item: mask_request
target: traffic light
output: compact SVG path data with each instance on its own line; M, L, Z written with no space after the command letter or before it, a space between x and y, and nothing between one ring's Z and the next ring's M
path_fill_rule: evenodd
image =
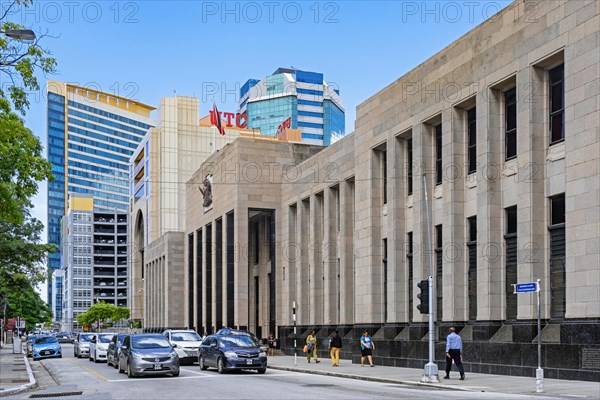
M420 299L420 303L417 307L421 314L429 314L429 280L421 280L417 285L421 292L416 296Z

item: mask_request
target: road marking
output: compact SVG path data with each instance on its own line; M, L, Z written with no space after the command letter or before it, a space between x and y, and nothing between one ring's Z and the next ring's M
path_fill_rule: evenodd
M82 365L77 362L72 361L69 359L65 359L66 361L80 367L81 368L104 380L105 381L110 381L110 379L104 376L89 368Z

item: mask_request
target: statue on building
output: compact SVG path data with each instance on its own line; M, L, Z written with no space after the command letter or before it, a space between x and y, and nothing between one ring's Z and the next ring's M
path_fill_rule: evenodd
M203 203L204 210L205 212L212 208L212 188L210 178L211 178L208 174L203 181L203 185L198 187L204 198Z

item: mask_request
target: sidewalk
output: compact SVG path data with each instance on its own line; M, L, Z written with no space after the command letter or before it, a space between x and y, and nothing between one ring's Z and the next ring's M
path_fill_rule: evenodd
M17 354L13 353L13 344L4 344L0 351L0 397L2 397L17 393L35 386L36 381L29 364L26 355L21 353Z
M451 390L504 393L505 394L536 394L536 386L535 377L523 377L470 373L466 373L466 380L460 382L458 370L454 369L450 374L451 380L440 379L440 383L424 383L420 382L423 369L418 369L378 366L371 368L366 364L364 368L357 364L352 364L350 360L340 360L340 367L332 367L330 359L324 357L318 365L312 361L309 365L304 354L299 353L297 359L297 366L294 366L294 356L279 355L268 357L268 368L283 370L381 382L386 383L405 384ZM538 395L564 396L572 398L600 399L600 382L573 381L553 379L544 379L544 392ZM439 371L440 378L444 377L445 371Z

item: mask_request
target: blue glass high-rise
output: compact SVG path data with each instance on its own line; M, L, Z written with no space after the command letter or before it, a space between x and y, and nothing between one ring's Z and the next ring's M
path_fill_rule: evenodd
M149 128L155 125L149 114L155 109L140 102L92 89L55 81L49 81L48 88L47 122L48 138L48 159L52 164L52 169L55 179L48 184L48 243L60 245L60 234L61 218L67 213L68 193L92 194L94 198L94 205L98 210L127 211L129 198L129 158ZM61 254L57 252L49 256L49 280L53 271L61 267ZM52 285L48 285L48 301L51 305L54 301Z
M279 125L289 117L291 120L291 128L302 130L302 142L328 146L345 135L345 113L338 90L324 80L323 74L290 68L278 68L273 74L261 80L250 79L240 88L239 113L247 113L248 128L258 130L264 135L276 136Z

